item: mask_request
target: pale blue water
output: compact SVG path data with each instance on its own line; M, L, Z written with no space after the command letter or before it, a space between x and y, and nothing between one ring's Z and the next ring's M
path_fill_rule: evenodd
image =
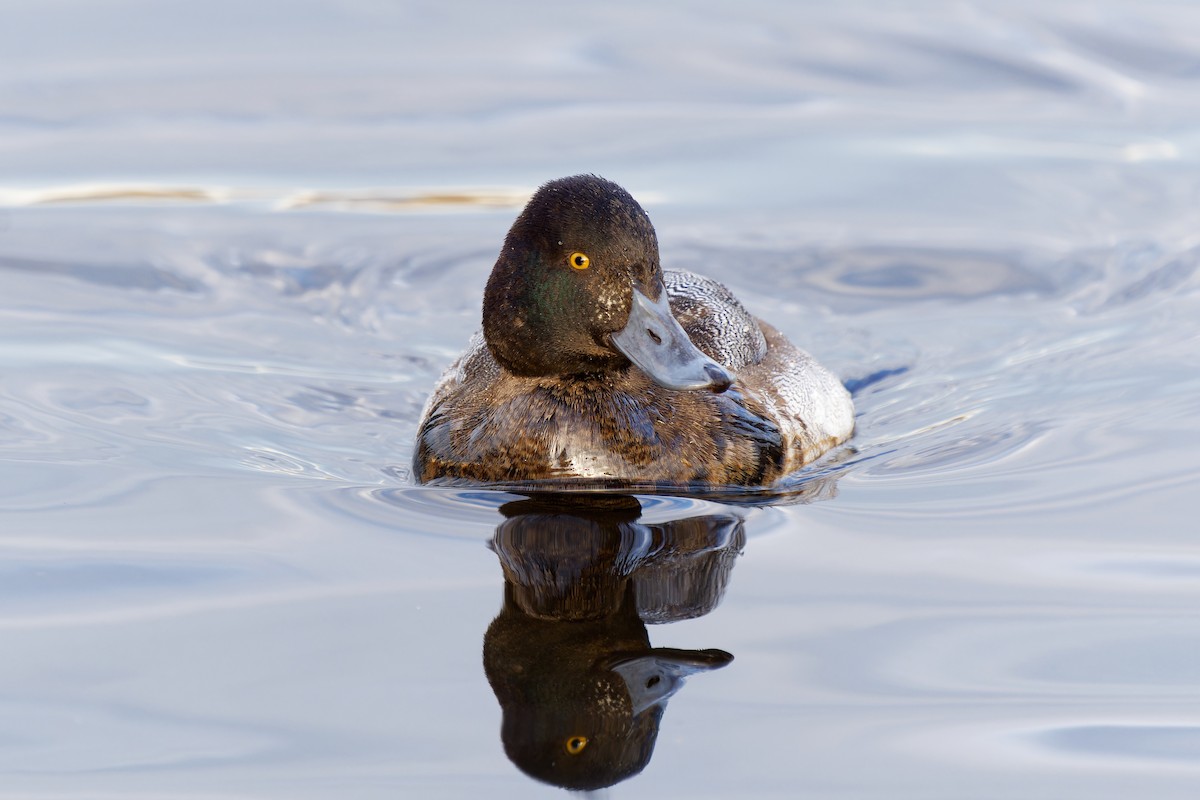
M589 602L604 605L632 585L653 646L729 651L730 665L692 678L667 704L649 765L608 792L612 797L1191 798L1200 784L1200 503L1200 243L1196 231L1200 159L1200 11L1185 3L816 3L547 5L131 3L9 3L0 44L0 798L251 798L538 797L562 792L526 778L504 755L500 704L484 673L485 636L524 557L492 541L511 495L416 488L407 475L415 423L432 383L477 327L482 285L523 192L547 178L594 170L640 196L658 228L665 263L714 276L857 388L858 431L851 448L812 469L806 504L734 508L687 498L651 498L617 554L574 554L558 566L605 576Z

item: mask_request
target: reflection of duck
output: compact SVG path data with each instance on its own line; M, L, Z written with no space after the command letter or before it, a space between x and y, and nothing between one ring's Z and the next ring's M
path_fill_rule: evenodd
M719 283L685 272L662 271L654 229L640 205L619 186L591 175L549 182L534 195L509 232L484 294L483 333L440 381L423 414L414 458L418 479L461 478L494 482L571 478L708 485L767 485L851 436L854 410L848 393L834 377L772 327L756 319Z
M731 512L652 525L639 523L640 505L631 497L592 498L583 506L560 499L537 498L507 504L501 510L507 517L492 541L505 573L505 604L484 637L484 669L503 711L502 739L509 758L532 777L571 789L593 789L611 785L641 771L650 759L666 703L688 675L725 666L733 657L720 649L690 650L651 647L643 619L662 622L705 614L718 604L744 537L741 520Z

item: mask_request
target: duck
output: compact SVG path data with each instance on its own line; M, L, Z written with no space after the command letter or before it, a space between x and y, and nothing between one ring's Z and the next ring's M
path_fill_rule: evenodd
M484 289L481 330L436 384L420 416L412 470L418 483L567 484L717 488L771 486L850 438L854 429L854 406L849 392L832 373L771 325L751 315L722 283L690 272L662 269L655 229L641 205L621 186L595 175L578 175L550 181L538 188L510 228Z

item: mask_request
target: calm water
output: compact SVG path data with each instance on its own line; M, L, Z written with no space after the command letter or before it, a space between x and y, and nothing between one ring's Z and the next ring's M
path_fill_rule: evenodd
M243 798L554 797L562 790L530 780L506 756L531 708L567 708L591 661L617 649L663 647L622 679L678 689L659 718L628 737L654 754L640 774L606 791L613 797L1186 798L1200 786L1200 574L1196 488L1200 475L1200 55L1200 12L1178 3L793 4L611 4L551 12L532 3L450 10L442 4L133 3L112 9L78 2L11 4L0 40L0 798ZM408 473L415 422L433 382L477 327L482 286L523 192L543 180L584 170L606 174L642 198L659 231L665 263L715 276L855 388L859 430L851 446L808 472L799 501L763 506L644 496L640 511L521 504L513 494L414 487ZM662 688L630 693L653 713Z

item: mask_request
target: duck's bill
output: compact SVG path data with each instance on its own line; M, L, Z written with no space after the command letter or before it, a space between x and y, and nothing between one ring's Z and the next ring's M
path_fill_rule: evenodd
M688 676L724 667L733 660L733 656L725 651L715 649L701 650L683 650L671 648L655 648L642 655L623 659L616 659L615 663L604 664L621 676L629 691L635 715L654 705L662 705L679 690Z
M611 337L615 347L656 382L664 387L683 390L705 389L721 393L733 383L734 375L697 348L671 313L666 291L660 291L658 301L652 301L642 292L634 287L632 306L629 319L625 327Z

